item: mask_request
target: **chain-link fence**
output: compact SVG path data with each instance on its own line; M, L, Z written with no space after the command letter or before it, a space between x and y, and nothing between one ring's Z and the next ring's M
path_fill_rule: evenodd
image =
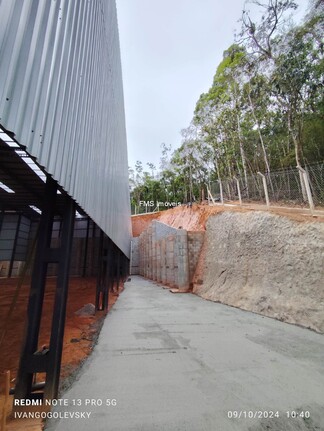
M157 205L156 207L156 203L152 204L151 205L151 201L143 201L143 203L137 205L131 204L131 213L132 215L136 215L150 213L160 211L161 207L160 209Z
M319 164L309 166L306 170L308 174L309 180L311 186L311 190L315 204L320 206L324 206L324 162L320 163L317 163Z
M309 198L307 194L307 181L309 185L309 189L314 205L319 206L324 206L324 162L304 167L305 173L295 168L288 168L276 171L269 174L265 175L266 184L267 186L265 191L262 175L256 174L248 176L247 181L242 177L222 180L210 184L210 190L214 200L221 201L222 197L224 201L238 201L240 192L242 202L266 202L266 192L268 193L269 201L277 204L296 205L300 205L309 204Z

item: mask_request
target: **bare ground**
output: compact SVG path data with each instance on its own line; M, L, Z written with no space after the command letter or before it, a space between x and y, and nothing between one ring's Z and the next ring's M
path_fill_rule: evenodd
M95 302L96 281L95 277L81 278L70 278L63 351L60 384L60 391L63 391L72 384L81 366L92 351L95 344L106 314L105 312L99 312L92 316L78 316L74 313L86 304ZM11 386L14 386L18 368L22 340L26 323L27 306L31 280L27 280L21 287L16 305L8 322L6 318L17 287L18 278L1 279L0 300L0 335L5 329L5 337L1 346L0 365L0 393L3 394L3 382L2 373L6 370L10 370L11 376ZM51 324L51 314L56 280L55 276L47 279L43 316L39 340L39 347L49 344L49 340ZM39 431L42 427L41 420L16 420L8 419L8 431L24 429L31 431ZM109 311L118 298L118 294L109 293ZM45 377L39 373L37 381L43 381ZM11 396L7 412L11 411L12 398ZM0 404L3 405L3 396Z

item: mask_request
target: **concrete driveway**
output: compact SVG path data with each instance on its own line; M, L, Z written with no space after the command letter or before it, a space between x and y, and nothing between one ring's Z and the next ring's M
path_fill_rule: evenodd
M47 423L47 430L68 431L96 430L101 431L192 431L273 430L277 431L324 430L324 336L308 330L220 304L209 302L191 294L173 294L156 284L137 276L132 276L132 281L125 284L126 288L105 321L97 346L69 391L62 395L62 402L69 405L51 409L53 414L62 418Z

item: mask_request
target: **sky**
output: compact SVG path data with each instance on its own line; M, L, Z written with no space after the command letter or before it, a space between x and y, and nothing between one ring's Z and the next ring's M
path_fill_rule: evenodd
M140 160L149 172L146 162L153 162L158 168L161 155L161 142L175 149L181 145L181 129L188 127L192 118L196 103L200 95L209 90L217 67L223 57L223 53L234 41L234 33L240 29L239 19L244 5L244 0L116 0L117 7L122 64L129 166L134 167L136 161ZM309 0L297 0L301 10L305 10Z

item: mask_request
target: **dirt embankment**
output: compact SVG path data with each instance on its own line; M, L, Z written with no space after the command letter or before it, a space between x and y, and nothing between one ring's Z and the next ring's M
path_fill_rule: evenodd
M133 236L136 237L140 235L150 224L154 219L176 228L182 228L191 231L206 231L206 223L209 217L214 214L219 214L223 212L230 211L241 213L245 213L260 209L261 210L266 208L261 205L254 205L254 207L242 207L238 206L234 207L222 206L221 205L213 206L193 204L192 208L183 205L164 211L133 216L132 217L132 222ZM303 209L276 207L272 207L266 212L280 215L296 221L307 221L312 220L311 215L305 215ZM321 223L324 221L323 217L315 219Z
M132 227L132 233L133 237L138 237L150 224L153 220L158 219L159 219L161 212L157 212L155 213L143 214L139 215L135 215L131 217Z
M223 207L214 207L206 205L197 205L195 204L191 207L187 207L185 204L168 210L154 213L132 216L132 224L133 236L136 237L140 235L150 224L153 220L157 220L170 226L177 228L182 228L191 231L204 231L205 227L206 221L211 214L219 213L223 211Z
M181 206L163 212L133 217L133 235L138 236L155 219L174 227L194 231L207 231L196 270L194 292L207 299L230 305L314 329L319 332L324 332L324 217L313 218L302 209L274 207L267 211L256 211L257 205L253 208L241 207L195 205L190 208Z
M195 276L194 292L204 298L266 315L280 320L305 326L320 332L324 332L324 224L315 222L301 222L265 212L248 212L241 214L234 212L226 212L208 218L205 242Z

